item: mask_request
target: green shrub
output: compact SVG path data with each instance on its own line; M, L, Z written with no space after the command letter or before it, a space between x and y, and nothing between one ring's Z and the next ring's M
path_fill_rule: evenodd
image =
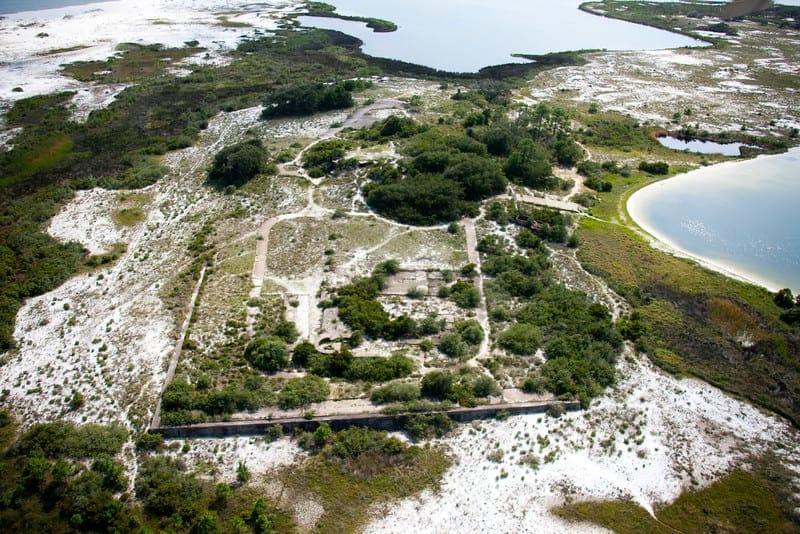
M483 398L491 396L495 396L500 394L501 390L498 384L492 377L485 375L480 375L473 380L471 385L472 393L475 397Z
M353 459L370 452L377 451L391 454L395 454L405 449L405 447L397 438L391 437L385 432L371 430L363 427L352 426L337 433L331 445L331 453L336 457L343 459Z
M652 174L659 175L667 175L669 172L669 165L665 162L661 161L657 162L649 162L643 161L638 166L639 170Z
M292 364L296 367L302 368L307 366L312 356L316 355L318 352L316 348L313 344L306 340L295 346L292 353Z
M479 290L470 282L464 281L460 281L450 287L450 298L461 308L469 309L470 308L475 308L480 304L481 296Z
M385 404L395 402L405 402L417 400L421 397L420 387L414 383L392 382L376 389L371 392L370 397L372 401L377 404Z
M255 367L263 371L274 372L286 367L289 362L289 358L288 349L286 343L283 339L276 337L268 337L264 338L258 338L251 342L246 348L244 354L245 359Z
M448 371L432 371L424 376L421 383L421 392L424 396L435 399L442 400L448 399L452 392L455 381L454 376Z
M200 501L203 491L202 483L193 475L186 473L183 464L170 458L161 456L146 457L140 464L135 485L136 494L146 510L159 516L166 517L176 515L189 524L200 511Z
M448 333L441 336L438 347L441 352L450 357L458 359L466 357L469 353L469 347L467 344L458 333Z
M285 410L301 407L306 407L308 404L325 401L330 393L330 388L327 382L318 376L310 375L302 378L293 378L288 380L281 390L278 397L278 402L280 407Z
M404 429L410 437L416 441L425 439L438 438L445 436L453 427L453 422L445 413L436 413L434 414L415 414L409 415L404 427Z
M533 355L539 347L541 342L541 334L538 328L531 324L521 323L517 323L512 325L498 336L498 344L503 348L514 354L523 355Z
M413 361L403 355L395 354L388 358L355 358L344 372L344 377L350 380L361 380L369 382L383 382L407 376L413 372L414 368Z
M318 83L292 86L272 94L264 103L265 108L262 113L262 118L266 119L279 117L308 115L319 112L352 107L354 103L352 96L344 82L332 85Z

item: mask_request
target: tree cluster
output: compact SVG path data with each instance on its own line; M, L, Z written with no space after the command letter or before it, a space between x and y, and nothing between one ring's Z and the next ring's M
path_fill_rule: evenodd
M355 89L355 85L343 82L334 84L319 83L315 84L304 84L288 87L272 94L264 102L264 109L261 116L264 119L283 117L308 115L321 112L352 107L354 103L351 91Z
M796 325L800 324L800 294L794 297L790 288L783 288L777 292L774 298L774 301L776 305L784 310L780 316L781 320L791 325Z
M268 155L258 138L225 147L215 155L208 177L209 182L221 188L229 186L239 187L265 170L268 162Z
M369 206L390 218L409 224L428 225L476 215L481 201L504 192L509 180L536 189L551 189L559 186L562 182L552 174L552 164L572 166L583 158L583 150L570 137L568 116L563 110L542 104L533 109L520 109L514 122L509 120L504 108L488 109L469 115L463 126L416 127L412 119L390 117L360 135L371 140L397 136L405 139L400 149L406 157L399 168L387 172L385 162L378 171L367 173L371 181L363 188Z

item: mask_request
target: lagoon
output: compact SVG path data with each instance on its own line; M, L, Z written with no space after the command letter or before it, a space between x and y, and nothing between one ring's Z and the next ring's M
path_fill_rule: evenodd
M390 33L374 33L362 23L329 18L299 17L302 25L337 30L355 36L364 42L364 52L373 56L395 59L452 72L474 72L486 66L526 61L511 54L541 55L553 52L590 49L625 50L643 50L673 48L688 46L704 46L703 42L678 34L589 14L579 10L580 0L328 0L340 14L385 19L398 24L398 30Z
M785 287L800 292L800 148L795 148L784 154L760 157L742 162L730 162L703 168L651 185L633 194L627 204L629 214L640 227L663 243L714 268L774 290Z

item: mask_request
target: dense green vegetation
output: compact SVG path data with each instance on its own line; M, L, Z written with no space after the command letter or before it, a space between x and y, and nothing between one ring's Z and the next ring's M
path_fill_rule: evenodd
M538 349L543 349L546 360L540 367L532 367L527 378L522 385L525 390L532 392L550 391L561 397L579 399L585 405L615 381L615 364L623 339L605 307L590 300L584 293L567 289L553 281L549 272L548 252L540 239L527 237L522 241L526 246L524 254L512 254L504 243L493 236L481 239L478 248L483 256L483 271L489 278L485 283L492 318L499 331L496 337L497 344L508 352L522 357L523 361L531 359ZM504 219L503 210L496 207L491 210L495 217ZM533 233L524 228L517 239ZM537 222L536 215L532 215L531 221Z
M477 216L480 201L504 192L509 181L537 189L551 189L561 186L560 180L552 175L552 164L573 165L583 158L583 150L571 139L567 112L542 104L534 108L521 108L513 122L508 120L503 92L496 93L488 88L481 92L458 92L452 98L473 104L476 110L467 116L460 125L418 126L409 119L389 118L358 134L361 138L371 140L401 139L401 151L406 158L398 169L381 162L369 175L371 181L363 188L368 204L378 212L404 223L422 225L455 220L464 216Z
M163 446L157 436L144 436L136 460L139 466L135 481L127 480L126 469L120 460L120 451L130 436L122 426L76 425L59 422L34 425L18 436L15 423L7 411L0 412L0 517L4 531L33 532L137 532L166 531L180 533L238 531L249 526L253 528L260 514L269 520L270 531L291 531L295 527L288 516L260 499L248 488L213 483L188 472L180 461L152 452Z
M354 103L351 92L346 89L344 82L330 85L320 83L316 84L305 84L286 88L270 95L264 103L265 108L262 113L262 118L266 119L280 117L309 115L314 113L352 107Z
M130 437L121 426L76 425L65 423L37 424L18 436L15 423L6 411L0 412L0 517L4 531L33 532L139 532L208 533L231 532L294 532L296 527L289 514L273 505L248 484L251 474L247 465L239 464L236 484L218 482L189 471L176 454L166 454L159 435L143 435L137 441L135 481L126 478L127 470L120 460L120 450ZM319 531L348 531L367 520L369 506L415 494L424 489L435 489L450 460L438 449L409 446L385 433L354 427L335 433L322 424L316 432L298 436L300 444L315 455L308 461L295 464L278 473L275 479L289 492L311 493L324 503L325 513L318 524Z
M322 2L307 2L308 12L308 16L327 17L336 18L350 21L363 22L375 32L392 32L397 30L397 26L393 22L381 19L353 16L342 15L335 12L336 7Z
M334 297L329 304L338 308L339 318L354 331L371 338L399 339L412 336L416 330L416 323L407 316L402 316L397 319L391 319L380 303L376 299L385 285L389 276L395 274L399 271L399 264L394 260L389 260L377 265L370 277L357 277L348 284L337 289Z

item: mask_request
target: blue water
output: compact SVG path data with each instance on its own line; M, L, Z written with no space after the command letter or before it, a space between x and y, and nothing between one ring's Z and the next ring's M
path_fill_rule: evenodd
M785 154L759 157L748 161L727 163L704 168L649 186L633 194L628 204L629 213L637 223L654 236L694 257L707 261L774 290L784 287L800 292L800 147Z
M96 3L110 0L0 0L0 14L7 14L28 11L50 9L61 7Z
M552 52L588 49L629 50L676 48L686 46L704 46L703 42L678 34L593 15L577 10L580 0L327 0L342 14L375 17L392 21L398 25L398 31L389 33L374 33L362 23L326 18L300 17L303 25L343 31L364 41L364 52L373 56L391 58L453 72L474 72L485 66L524 61L511 54L544 54Z
M740 148L747 145L739 142L729 143L718 143L709 141L695 140L685 140L670 136L657 137L657 139L661 145L674 150L689 150L687 151L703 154L719 154L727 156L740 156Z

